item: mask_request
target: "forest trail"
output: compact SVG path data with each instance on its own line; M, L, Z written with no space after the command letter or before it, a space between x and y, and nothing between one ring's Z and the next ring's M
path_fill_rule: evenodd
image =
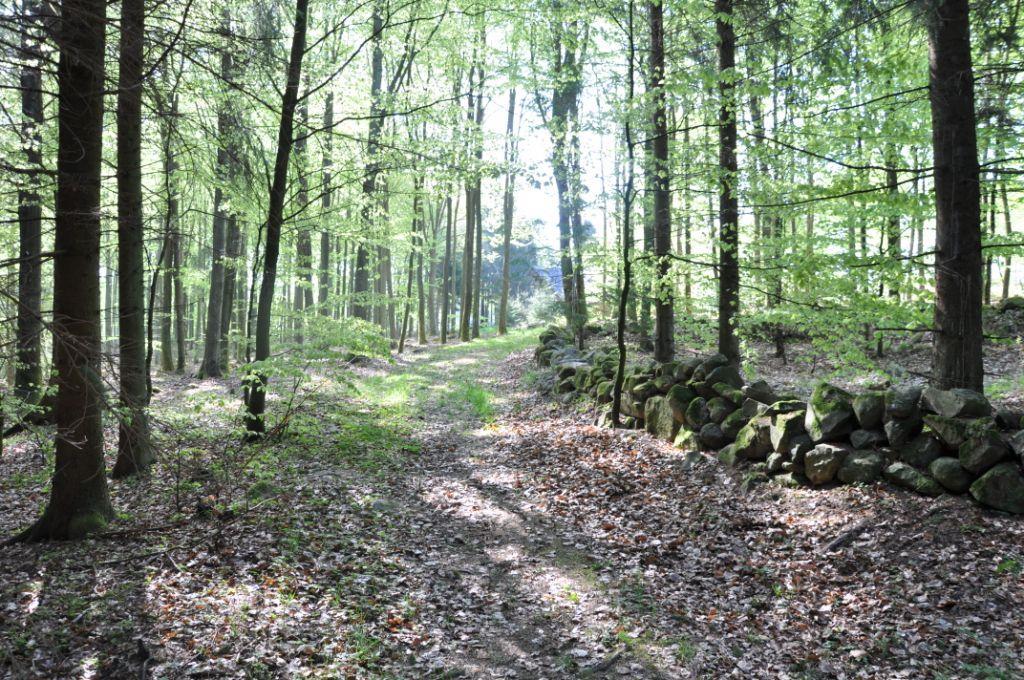
M236 386L227 380L162 379L153 414L166 442L152 479L111 485L114 507L122 511L108 532L80 542L11 546L0 555L0 678L523 678L920 678L1024 678L1024 527L1019 519L983 510L962 498L928 499L880 485L817 489L747 488L739 474L700 454L687 454L642 432L595 428L585 407L540 394L545 374L531 359L536 332L518 331L507 337L409 350L393 361L369 360L344 369L325 363L306 375L287 429L257 446L239 446ZM47 470L31 437L9 444L0 478L0 528L7 534L31 520L47 490ZM287 379L280 377L270 413L279 420L287 400Z

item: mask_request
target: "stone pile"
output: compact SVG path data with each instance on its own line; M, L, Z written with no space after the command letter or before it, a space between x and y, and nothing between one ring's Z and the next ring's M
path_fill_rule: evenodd
M1019 414L993 409L984 395L970 390L921 387L867 391L856 395L828 383L818 384L808 401L778 394L763 380L751 382L721 354L665 363L650 362L626 368L621 407L626 427L644 428L651 434L687 451L717 451L718 460L729 466L749 465L745 486L769 480L787 486L872 483L880 479L924 495L969 493L981 504L1007 512L1024 513L1024 435ZM553 391L560 394L580 393L594 397L600 406L599 424L608 424L618 356L615 348L580 352L565 331L554 327L543 331L535 356L539 365L553 367Z

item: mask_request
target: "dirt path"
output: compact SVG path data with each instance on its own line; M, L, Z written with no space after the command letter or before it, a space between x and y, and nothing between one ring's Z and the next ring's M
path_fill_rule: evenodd
M436 575L409 595L432 606L420 613L420 623L432 633L434 643L414 658L412 665L446 677L503 678L606 677L667 678L649 658L632 654L620 629L622 595L601 580L600 565L591 552L587 537L557 519L542 513L520 492L522 472L512 459L514 452L499 446L510 434L523 405L536 399L522 378L527 351L500 361L470 350L454 361L434 362L428 370L432 384L449 385L468 380L493 395L496 419L485 425L473 411L451 407L442 391L433 393L423 403L422 453L405 475L391 507L404 506L401 513L411 529L407 549L423 561L420 565ZM403 368L416 371L415 363L432 361L428 355Z
M586 408L539 395L528 334L411 351L393 363L371 362L353 370L314 366L288 427L280 436L255 446L241 446L230 381L163 380L154 421L161 424L163 452L153 478L110 485L118 519L106 534L74 544L19 545L0 552L0 678L524 678L979 678L995 680L1024 677L1024 520L981 510L962 498L927 499L880 486L825 489L744 488L741 473L728 471L707 456L685 454L642 433L592 428ZM46 434L11 442L0 464L0 532L11 533L35 517L47 494ZM279 419L288 396L284 384L276 385L270 411Z

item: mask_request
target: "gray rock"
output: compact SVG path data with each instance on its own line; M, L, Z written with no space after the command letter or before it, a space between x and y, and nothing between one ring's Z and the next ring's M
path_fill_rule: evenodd
M931 462L928 468L930 475L948 491L955 494L966 493L975 477L962 466L957 458L949 457L940 457Z
M710 415L706 400L702 397L697 397L691 401L686 410L683 417L683 425L688 429L699 432L702 427L709 421Z
M734 445L739 456L747 460L764 460L772 449L770 436L771 422L767 416L759 416L750 420L740 431L737 435Z
M985 417L992 415L992 408L987 398L982 394L973 390L957 388L949 390L942 390L929 386L923 390L921 397L921 407L926 411L950 418L963 417Z
M1021 413L1005 408L1000 408L995 410L995 421L998 428L1005 430L1018 430L1021 426Z
M728 365L730 360L722 354L715 354L705 359L698 364L692 374L691 379L695 381L704 381L709 374L719 367Z
M738 455L735 444L730 444L720 450L717 455L719 461L729 467L736 467L743 461L742 457Z
M1008 462L999 464L988 471L972 484L970 488L970 493L979 503L1002 511L1019 514L1024 514L1024 474L1018 464Z
M667 392L666 399L672 410L673 416L677 423L683 424L684 420L685 412L690 403L696 396L689 388L684 385L676 384Z
M738 406L744 402L745 398L742 391L727 383L722 381L713 384L713 390L718 397L723 398L732 404Z
M828 444L819 444L806 454L804 464L804 473L812 485L820 485L829 483L834 479L848 453L845 448Z
M943 447L935 437L924 432L898 451L899 460L916 468L925 469L935 460L943 455Z
M923 421L939 440L945 446L951 451L958 451L961 445L973 435L993 427L995 422L991 419L955 419L933 414L924 414Z
M795 436L791 442L791 446L789 450L790 457L798 469L803 469L806 453L814 448L814 443L807 434Z
M762 485L768 482L770 478L765 472L761 471L751 470L744 477L741 483L740 488L743 493L749 493L758 486Z
M655 437L664 441L673 442L680 424L675 421L671 406L665 397L653 396L645 403L644 417L646 430Z
M777 475L771 479L773 483L785 488L799 488L803 486L807 486L809 482L806 477L798 472L788 472Z
M943 487L935 480L907 464L902 462L894 462L883 471L884 476L889 482L923 495L936 496L943 494Z
M674 446L685 451L701 451L701 446L697 433L684 428L680 428L674 441Z
M717 450L727 445L732 441L723 432L720 426L713 421L704 425L701 429L699 435L700 441L706 449L713 450Z
M770 438L773 449L777 452L788 452L792 446L793 437L806 433L805 424L805 412L801 411L774 414L771 423Z
M983 473L997 464L1009 458L1010 449L996 430L988 430L971 436L959 447L959 459L962 466L969 471L977 475Z
M905 389L891 388L885 392L885 419L896 418L901 419L919 416L919 405L922 389L918 387Z
M743 409L732 412L721 424L724 434L734 440L740 431L749 421L751 417L744 414Z
M1008 438L1008 442L1011 449L1017 456L1023 465L1024 463L1024 430L1023 430L1012 433Z
M850 435L850 441L852 446L856 449L868 449L883 446L888 442L885 433L877 430L871 430L859 429L853 431Z
M772 416L784 413L789 413L797 411L806 412L807 403L796 399L783 399L773 402L770 406L765 407L758 402L760 407L759 414Z
M781 471L783 465L786 461L785 456L781 453L776 452L769 455L766 462L766 471L773 474Z
M708 372L704 381L713 386L718 383L723 382L737 389L742 388L745 382L737 367L731 364L728 364L718 367Z
M853 451L847 455L835 476L842 482L848 484L857 483L871 483L877 480L880 476L885 463L883 456L875 451Z
M886 437L890 445L895 448L904 447L918 435L922 432L923 422L920 417L915 415L907 418L895 418L891 419L885 423L885 429Z
M778 398L766 381L762 380L758 380L742 388L744 396L766 405L772 404L776 402Z
M711 422L717 424L721 424L736 408L728 401L721 397L717 397L706 402Z
M852 405L852 395L838 387L823 382L815 388L807 407L805 422L807 432L815 442L837 441L849 434L857 424Z
M853 401L854 411L861 429L868 430L875 430L882 427L885 410L885 393L880 391L870 391L856 396Z

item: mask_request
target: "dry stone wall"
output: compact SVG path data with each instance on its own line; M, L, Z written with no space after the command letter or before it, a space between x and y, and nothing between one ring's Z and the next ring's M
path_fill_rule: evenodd
M750 382L720 354L665 363L652 362L626 367L621 407L625 427L640 428L687 451L713 452L724 465L749 467L744 483L748 486L768 481L787 486L818 486L886 481L922 495L969 494L979 503L1001 511L1024 514L1024 436L1020 414L993 408L984 395L970 390L938 390L930 387L878 390L854 394L828 383L818 384L808 401L776 392L763 380ZM565 330L553 326L541 333L535 356L539 365L553 370L553 391L560 394L580 393L597 400L599 425L610 425L610 407L618 358L616 349L577 351Z

